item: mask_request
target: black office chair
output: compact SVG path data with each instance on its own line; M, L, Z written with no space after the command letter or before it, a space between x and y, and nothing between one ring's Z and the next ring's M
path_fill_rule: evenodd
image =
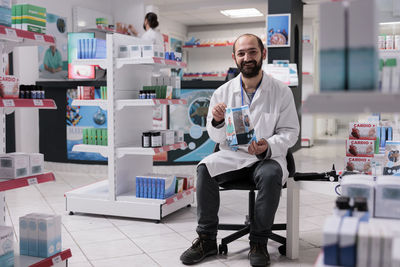
M236 240L245 235L250 233L250 226L253 220L255 207L255 190L257 190L256 185L249 179L242 179L244 180L239 180L220 184L220 191L233 190L249 190L249 208L247 217L244 224L218 224L218 230L230 230L237 231L222 239L219 248L219 254L227 254L228 250L227 244L228 244ZM269 239L276 241L282 245L278 248L281 255L286 255L286 238L271 232ZM295 164L294 160L293 155L289 149L286 156L289 177L293 177L295 173ZM286 230L286 222L281 224L273 224L272 231L277 231ZM217 144L215 151L220 150ZM286 189L286 184L282 187Z

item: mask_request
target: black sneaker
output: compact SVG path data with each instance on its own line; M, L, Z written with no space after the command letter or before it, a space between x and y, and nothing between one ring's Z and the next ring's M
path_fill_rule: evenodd
M189 248L181 255L180 260L181 260L183 264L188 265L194 264L199 262L203 260L205 257L209 256L216 255L218 251L217 248L217 244L216 239L207 239L207 237L202 235L199 236L199 237L194 240L191 247Z
M267 249L267 245L266 244L256 243L250 242L250 250L249 254L250 262L251 266L255 267L262 266L266 266L270 265L270 257Z

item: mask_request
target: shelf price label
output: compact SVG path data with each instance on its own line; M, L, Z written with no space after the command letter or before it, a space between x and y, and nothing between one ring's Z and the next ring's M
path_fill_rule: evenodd
M17 36L15 29L7 28L5 28L6 32L6 34L9 38L10 37L16 38Z
M172 146L171 144L169 147L170 150L173 150L174 148L173 144Z
M62 262L62 259L60 255L57 256L52 258L52 261L53 265L57 264Z
M15 107L15 105L14 100L10 99L3 99L3 103L4 107Z
M33 99L33 102L34 106L44 106L43 101L44 100L38 99Z
M44 42L45 41L43 35L38 34L34 34L34 38L37 42L38 41Z
M38 181L36 177L32 178L27 179L27 181L29 185L33 185L38 184Z

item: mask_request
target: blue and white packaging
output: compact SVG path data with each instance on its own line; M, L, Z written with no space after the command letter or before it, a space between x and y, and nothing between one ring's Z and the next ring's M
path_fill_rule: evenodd
M29 214L28 216L27 214L28 228L28 255L31 256L37 257L39 252L38 247L38 219L36 214Z
M62 251L62 219L61 215L54 215L55 229L55 233L54 237L55 237L54 241L55 253L58 253Z
M12 227L2 226L0 226L0 266L3 267L13 267L14 265L14 238L13 231Z
M357 244L357 267L363 267L368 266L368 261L370 244L369 231L369 223L367 222L360 222L358 230Z
M339 263L338 265L346 267L351 267L356 266L357 245L356 241L357 239L357 235L359 220L359 218L355 217L345 217L342 222L339 233Z
M55 254L55 221L53 216L40 216L38 219L38 256L41 257L46 258L51 256Z
M20 255L29 255L29 236L28 217L26 216L24 216L19 218L19 227L20 247Z
M398 253L400 250L400 237L398 237L393 239L392 250L392 260L391 258L392 263L391 267L400 267L400 253Z
M83 39L78 39L78 44L77 57L78 59L82 59L83 57Z
M383 242L382 238L381 229L379 226L379 224L372 221L371 223L370 221L370 248L369 267L382 267L381 265L381 261Z
M105 59L107 57L106 48L106 40L100 39L96 39L95 54L94 58L99 59Z
M341 217L334 215L327 217L323 229L323 240L324 262L325 265L338 265L339 255L339 232L342 219Z

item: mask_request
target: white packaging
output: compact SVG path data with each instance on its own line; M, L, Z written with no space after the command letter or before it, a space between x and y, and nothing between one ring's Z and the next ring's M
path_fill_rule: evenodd
M345 266L355 266L356 261L357 245L356 247L357 230L359 222L359 218L355 217L344 217L340 228L339 241L339 251L340 259L338 265Z
M381 50L385 50L386 48L386 39L384 35L379 35L378 38L378 48Z
M40 153L28 153L30 160L29 168L30 172L30 175L39 174L39 173L43 173L44 169L44 155Z
M386 49L388 50L392 50L394 48L393 43L394 39L393 41L393 35L386 35Z
M173 90L172 86L168 85L166 91L166 99L172 99L173 91Z
M42 216L38 217L38 256L41 257L46 258L51 256L55 254L55 248L54 244L55 236L55 223L54 216Z
M0 226L0 266L5 267L13 267L14 265L14 244L13 231L12 227L2 226Z
M357 249L357 267L363 267L368 266L369 246L369 223L367 222L360 222L358 230Z
M161 45L154 45L154 56L157 57L164 58L164 47Z
M26 216L24 216L19 218L19 228L20 248L20 255L29 255L29 236L28 217Z
M162 132L161 130L162 141L162 145L170 145L174 144L175 141L174 132L173 130L163 130Z
M0 156L0 178L12 179L17 178L24 177L29 175L29 156L25 154L13 153L9 153L11 154L4 154Z
M120 45L118 51L118 57L121 58L128 58L129 56L128 46L126 45Z
M383 244L382 239L381 230L378 223L371 221L370 224L370 251L369 256L370 254L369 262L369 266L372 267L383 267L380 265L381 261L381 249Z
M184 141L184 132L181 130L175 130L175 143L185 142Z
M352 198L359 197L363 197L367 199L368 206L368 210L371 217L373 216L374 212L375 187L374 177L369 175L347 175L342 178L341 184L342 196L346 196Z
M377 124L375 123L366 123L350 122L349 125L349 139L373 140L377 139L376 138L376 130Z
M372 174L372 158L366 157L345 157L345 167L346 171L357 171L366 174Z
M171 79L171 86L174 88L176 88L180 89L181 87L181 80L179 76L172 76L170 77Z
M399 254L400 248L400 237L398 237L393 239L392 248L392 267L400 267L400 252Z
M142 51L142 57L145 58L153 58L155 56L154 45L141 45Z
M10 75L0 75L0 88L3 88L0 92L0 98L19 98L19 80L17 77Z
M141 58L142 56L141 46L139 45L128 45L129 55L129 57L134 59Z
M383 227L381 227L382 235L382 242L383 248L382 250L383 254L382 254L380 266L385 267L391 267L392 251L393 235L393 231L391 226L386 225Z
M347 140L346 141L346 156L351 157L355 157L353 156L360 157L373 157L374 155L374 147L375 141L373 140L353 140L349 139Z
M175 56L175 60L178 61L182 61L182 53L178 52L174 52Z
M55 232L54 237L55 237L54 241L55 253L58 253L62 251L62 235L61 237L62 229L61 221L62 217L60 215L56 215L54 216L55 226Z
M395 44L394 49L396 50L400 50L400 35L395 35Z
M375 217L395 219L400 219L400 180L398 176L378 176L375 187Z
M393 67L387 66L385 61L384 65L382 69L382 84L381 89L382 93L387 93L391 92L391 87L392 83L391 78L392 80L392 71Z

